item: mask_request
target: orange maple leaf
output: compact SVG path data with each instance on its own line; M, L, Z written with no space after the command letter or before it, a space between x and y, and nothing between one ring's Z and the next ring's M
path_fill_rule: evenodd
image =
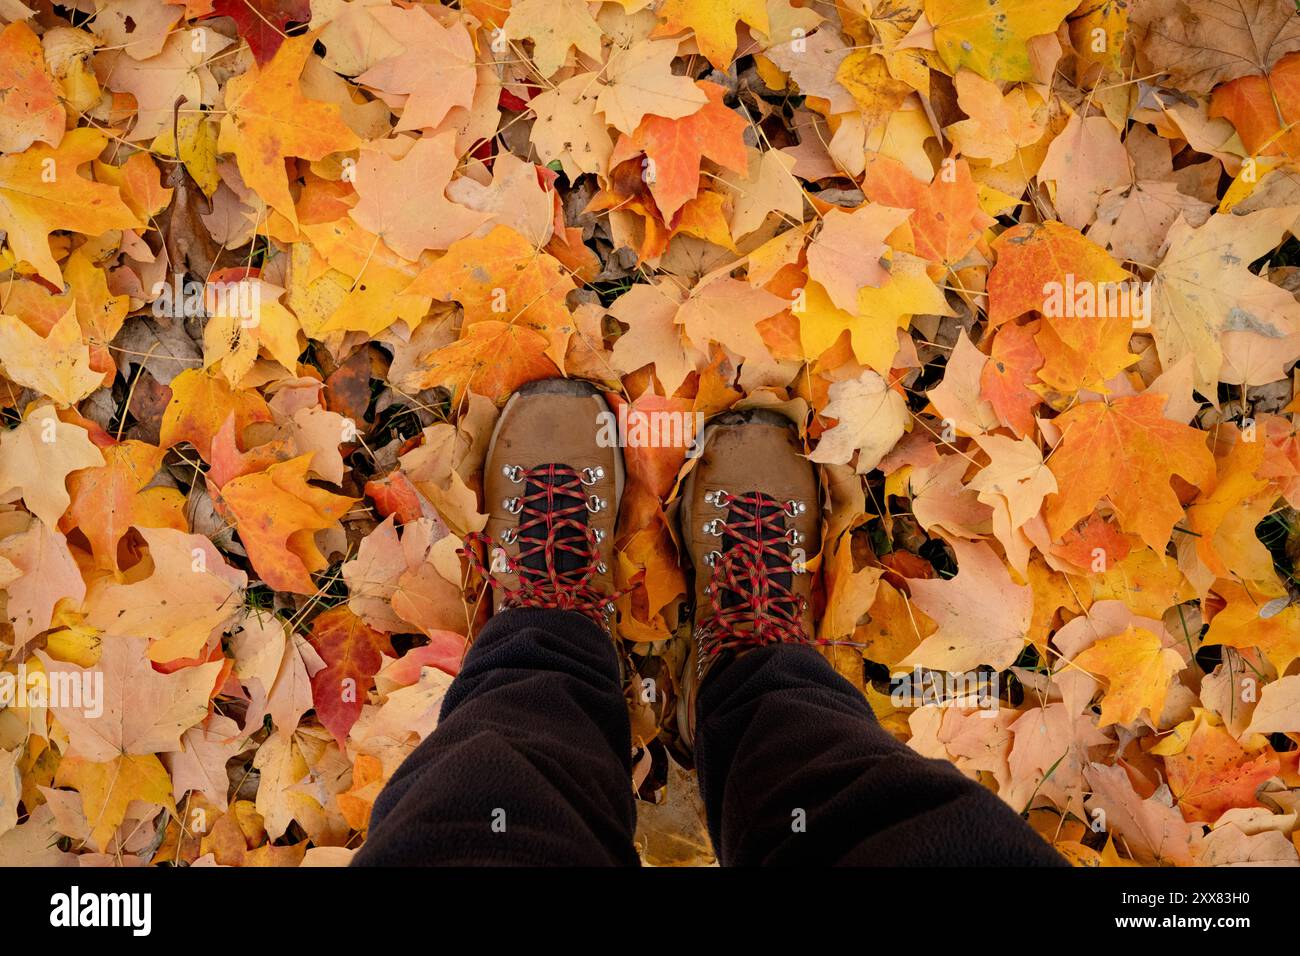
M702 159L707 158L742 175L748 173L748 159L743 137L747 124L742 117L727 107L723 101L725 91L720 85L701 80L695 85L707 95L709 101L693 114L675 120L647 114L632 136L621 136L610 158L611 168L642 152L649 162L643 167L650 191L666 223L672 225L676 214L698 191Z
M331 527L348 509L355 500L307 484L306 475L312 457L310 453L271 466L262 471L233 478L217 489L213 486L214 502L226 513L238 532L252 565L264 582L272 589L312 595L318 588L309 575L326 567L329 563L316 547L314 532Z
M1105 284L1125 281L1132 277L1103 249L1084 237L1076 230L1056 221L1021 224L1005 231L991 245L998 258L988 278L989 310L989 326L993 328L1028 311L1043 311L1047 285L1054 282L1064 289L1068 277L1073 276L1073 285L1080 286L1090 283L1095 288Z
M131 440L103 449L105 465L74 472L67 481L71 504L60 525L60 531L79 529L89 542L96 566L108 570L118 570L118 545L133 523L148 527L164 527L184 531L189 530L184 514L185 496L176 489L161 487L146 488L161 465L165 450L140 441Z
M980 208L979 195L966 160L961 159L952 164L953 174L949 179L941 172L928 185L912 176L905 165L880 153L867 165L863 188L868 198L873 202L892 207L913 210L910 217L916 254L931 261L950 266L962 259L974 246L983 230L996 221Z
M355 149L361 141L340 118L338 105L305 98L298 83L315 41L315 34L287 38L265 69L255 66L230 80L225 91L226 113L221 124L217 148L222 152L234 152L242 179L274 210L287 218L296 229L298 223L285 169L286 157L320 160L331 153Z
M1144 394L1119 398L1110 402L1091 402L1076 406L1055 419L1063 438L1047 462L1061 490L1047 499L1046 514L1049 530L1057 539L1104 498L1108 500L1124 530L1136 533L1151 547L1162 552L1176 523L1184 513L1170 482L1175 474L1196 486L1205 486L1214 480L1214 460L1206 445L1206 433L1164 417L1165 396Z

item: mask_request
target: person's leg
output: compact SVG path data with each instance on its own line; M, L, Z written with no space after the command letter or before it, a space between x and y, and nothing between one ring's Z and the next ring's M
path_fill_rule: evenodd
M723 864L1050 864L1063 861L998 798L942 761L925 759L891 737L876 722L864 698L811 647L816 630L802 545L821 540L817 475L790 423L769 411L751 410L718 416L705 429L698 462L683 484L680 512L682 542L694 577L692 651L682 678L677 720L683 743L694 747L712 840Z
M491 620L475 642L444 701L439 726L398 769L375 803L367 839L353 865L637 865L633 841L635 810L630 780L630 729L615 650L609 636L588 618L574 612L528 608L504 610Z
M712 840L723 865L1066 865L1065 861L994 794L943 761L922 757L880 728L862 694L837 674L814 648L778 645L752 650L712 672L699 691L695 744L696 762Z
M615 597L612 544L623 479L621 452L599 438L610 408L591 384L554 378L527 384L511 395L496 423L483 464L485 530L466 538L470 564L489 581L496 614L478 637L444 702L439 726L397 770L375 804L367 843L355 859L360 864L637 864L632 842L635 816L631 779L631 734L610 627Z

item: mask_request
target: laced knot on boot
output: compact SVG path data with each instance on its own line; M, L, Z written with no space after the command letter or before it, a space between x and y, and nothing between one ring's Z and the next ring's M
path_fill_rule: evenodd
M517 576L517 587L501 586L501 606L561 609L579 612L607 631L616 606L612 603L626 591L607 596L594 589L593 580L608 570L598 551L605 533L589 524L588 517L610 506L607 500L586 490L604 477L604 470L598 467L578 470L563 464L547 464L527 469L507 464L502 467L503 474L520 487L519 494L503 499L500 507L519 518L516 526L503 531L499 545L488 535L477 531L467 535L465 551L472 567L486 578L500 573ZM518 554L512 557L500 546L518 543ZM489 557L487 566L478 551L479 545Z
M792 500L782 503L760 492L733 495L721 489L705 493L706 502L725 514L705 520L702 532L720 538L719 549L708 552L703 560L713 568L707 591L713 611L696 629L697 665L702 672L706 660L726 650L740 650L780 643L812 644L802 622L807 601L792 591L793 575L805 573L802 557L795 558L793 549L804 543L802 533L786 526L786 520L802 514L807 508L804 502Z

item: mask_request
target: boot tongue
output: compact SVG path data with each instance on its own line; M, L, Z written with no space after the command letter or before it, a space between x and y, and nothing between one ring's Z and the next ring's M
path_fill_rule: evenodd
M783 507L767 496L752 492L734 498L729 504L726 526L742 533L745 537L740 537L731 530L724 532L722 547L724 553L737 546L753 547L745 539L775 545L778 551L787 555L783 559L779 554L763 553L762 560L768 571L769 580L789 591L793 583L787 544L783 538L779 542L773 531L759 523L782 512ZM744 596L728 588L723 590L720 603L723 608L734 607L745 602ZM755 498L757 503L743 502L740 498Z
M547 541L550 529L558 523L553 539L555 543L567 543L578 549L576 553L566 548L551 548L550 568L560 573L575 572L587 563L583 556L586 552L584 528L588 522L585 493L579 481L566 473L555 474L551 469L566 468L562 465L552 464L529 470L523 491L526 506L520 517L518 537L523 568L544 576L548 574L547 554L539 548L533 555L526 552Z

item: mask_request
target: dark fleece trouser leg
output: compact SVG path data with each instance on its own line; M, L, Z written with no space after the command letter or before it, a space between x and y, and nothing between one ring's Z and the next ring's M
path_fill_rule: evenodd
M357 865L470 864L634 864L635 809L630 784L630 730L613 647L596 627L576 613L527 609L500 613L485 627L448 692L438 729L402 764L375 804L368 841L355 859ZM702 691L696 755L712 838L723 864L1049 864L1065 862L995 796L942 761L922 758L879 727L861 695L810 648L784 646L755 650L711 675ZM795 827L797 809L806 825Z
M696 760L713 843L724 865L1066 865L1064 860L995 795L943 761L924 758L880 728L864 698L812 648L784 645L753 650L710 676L700 692Z
M438 727L402 764L376 801L367 842L355 858L356 865L609 865L638 863L632 844L636 813L630 779L630 724L620 684L617 657L610 639L587 619L573 612L512 608L495 616L478 637L445 698Z

